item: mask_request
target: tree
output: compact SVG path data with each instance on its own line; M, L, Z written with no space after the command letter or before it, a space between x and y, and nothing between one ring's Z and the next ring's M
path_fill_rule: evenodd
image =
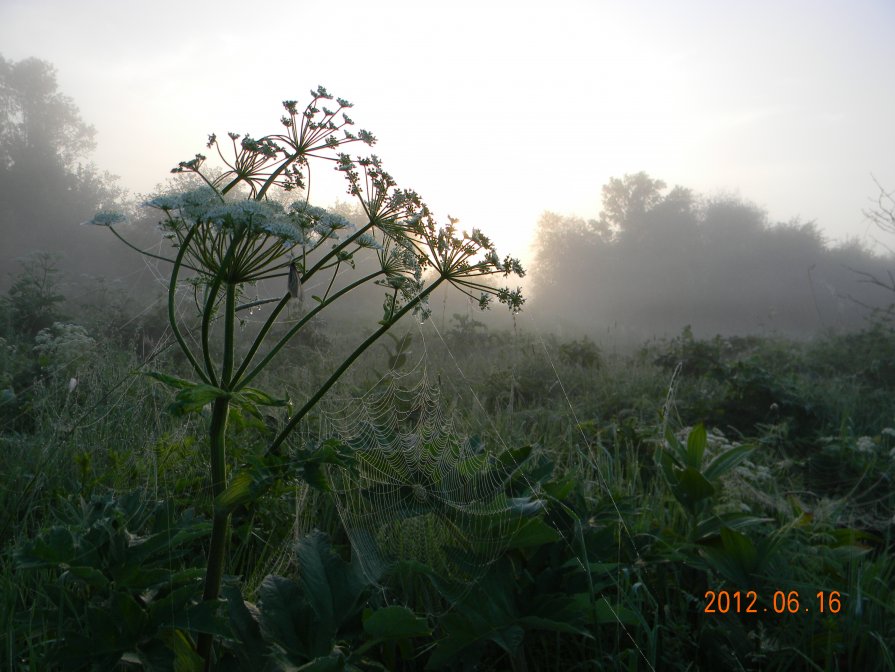
M539 218L535 240L535 251L534 267L539 286L549 287L566 285L568 278L573 277L578 267L593 263L596 245L601 241L596 231L597 222L584 220L576 217L565 217L547 210Z
M73 100L58 91L55 68L47 62L32 57L18 62L7 61L0 55L0 165L7 169L35 160L41 161L54 160L67 170L75 172L78 160L84 158L96 148L96 130L83 122Z
M603 210L598 223L547 213L540 219L535 251L535 299L546 312L585 324L618 324L643 334L678 330L688 324L701 333L746 333L762 326L800 334L825 326L854 326L864 319L849 306L843 305L842 296L850 296L869 308L879 308L880 301L866 285L877 285L895 292L895 283L877 258L858 248L828 248L817 226L796 221L771 226L766 211L738 197L721 195L706 199L698 198L688 189L678 186L665 193L665 183L642 172L612 179L602 188ZM867 215L885 230L895 230L895 204L890 193L881 190L880 207ZM864 287L841 273L842 265L863 269L857 273ZM587 289L573 294L567 290L570 285Z
M58 91L55 68L47 62L33 58L13 62L0 57L0 234L4 238L2 264L9 268L14 258L36 249L68 253L69 261L63 260L60 267L71 266L74 257L89 255L94 260L110 256L97 253L95 245L103 246L103 242L74 236L73 222L83 221L99 208L112 206L123 194L108 173L102 174L85 159L96 147L96 130L83 121L72 99Z
M638 230L646 213L662 200L662 191L667 187L663 181L653 179L643 171L633 174L627 174L622 178L610 178L609 182L602 187L602 210L599 221L610 230L618 235L626 231Z
M895 234L895 191L887 191L879 182L874 179L879 191L876 208L864 210L864 215L884 233ZM882 274L859 270L853 271L863 278L863 281L895 293L895 276L891 270L886 271L886 278L881 277Z
M881 230L887 233L895 234L895 191L887 191L879 182L874 179L879 191L877 199L877 207L864 211L864 215Z

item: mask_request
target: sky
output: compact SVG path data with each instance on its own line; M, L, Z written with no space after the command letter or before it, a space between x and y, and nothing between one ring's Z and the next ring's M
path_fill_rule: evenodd
M814 220L831 241L885 239L862 214L879 192L873 180L895 189L895 39L895 4L892 0L810 1L522 1L382 2L228 1L0 0L0 52L6 59L41 58L56 65L60 90L75 100L83 119L97 128L98 149L91 158L134 194L148 194L169 176L170 167L204 150L208 133L240 132L258 136L279 132L282 100L293 99L304 105L318 84L356 104L351 117L379 138L375 151L401 186L417 190L444 222L448 214L493 236L500 251L525 256L544 210L590 219L599 216L602 185L612 177L640 171L707 196L734 194L766 210L771 221ZM311 200L322 206L349 199L334 174L313 178Z

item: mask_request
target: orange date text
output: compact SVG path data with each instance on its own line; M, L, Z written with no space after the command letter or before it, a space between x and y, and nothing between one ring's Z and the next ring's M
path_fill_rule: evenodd
M714 591L710 590L705 592L704 614L731 613L756 614L763 613L790 614L811 612L838 614L842 607L840 591L819 591L810 599L800 598L799 591L774 591L769 603L760 603L757 591L730 591L726 590Z

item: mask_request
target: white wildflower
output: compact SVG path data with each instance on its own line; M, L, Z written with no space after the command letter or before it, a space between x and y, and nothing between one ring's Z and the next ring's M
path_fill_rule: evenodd
M364 233L354 240L359 247L379 250L383 249L382 245L369 233Z
M115 224L126 222L127 218L121 213L110 211L100 211L95 214L92 219L82 222L81 225L111 226Z
M43 368L50 371L73 371L76 365L91 353L96 345L94 339L89 336L86 330L81 325L55 322L53 326L41 330L35 337L35 345L33 349L38 357L38 361Z
M305 235L292 224L284 220L273 220L261 224L260 228L264 233L279 238L288 243L293 244L302 244L307 242Z
M204 186L197 189L180 194L180 203L179 207L184 215L194 220L204 218L210 209L220 204L221 200L216 191L209 187Z
M857 452L862 453L870 453L874 452L876 446L872 438L868 436L863 436L858 438L856 445Z
M166 212L180 208L181 204L181 200L179 196L163 195L159 195L143 203L144 206L151 207L162 210Z

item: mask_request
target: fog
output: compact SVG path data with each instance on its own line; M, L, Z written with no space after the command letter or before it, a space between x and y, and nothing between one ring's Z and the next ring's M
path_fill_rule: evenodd
M834 9L796 3L784 9L762 2L735 11L690 1L671 14L648 3L559 3L555 10L525 3L424 10L400 2L380 13L350 1L332 30L300 28L327 24L312 11L258 4L259 26L298 25L298 36L250 35L226 2L187 11L163 2L152 12L96 1L80 4L5 2L0 11L0 291L7 292L19 275L58 267L58 287L72 313L113 302L123 323L152 323L167 270L127 248L105 228L78 226L99 210L124 210L131 222L119 231L140 248L162 249L153 216L138 204L154 193L185 186L167 171L204 148L208 132L249 131L256 137L277 131L281 99L305 100L320 82L357 104L352 116L380 139L375 149L403 185L417 189L444 222L449 215L494 237L500 252L520 255L529 271L523 285L533 325L560 332L635 341L691 327L697 335L766 333L806 336L824 331L861 329L872 314L893 304L894 232L888 227L886 190L894 189L895 94L885 85L895 50L883 27L894 25L895 11L889 3L854 3ZM342 186L321 174L310 193L311 202L356 216ZM433 296L434 315L446 325L471 310L462 295ZM346 315L376 314L382 298L368 293L350 303ZM485 320L492 329L511 326L510 317L496 309ZM283 289L258 287L257 297Z

